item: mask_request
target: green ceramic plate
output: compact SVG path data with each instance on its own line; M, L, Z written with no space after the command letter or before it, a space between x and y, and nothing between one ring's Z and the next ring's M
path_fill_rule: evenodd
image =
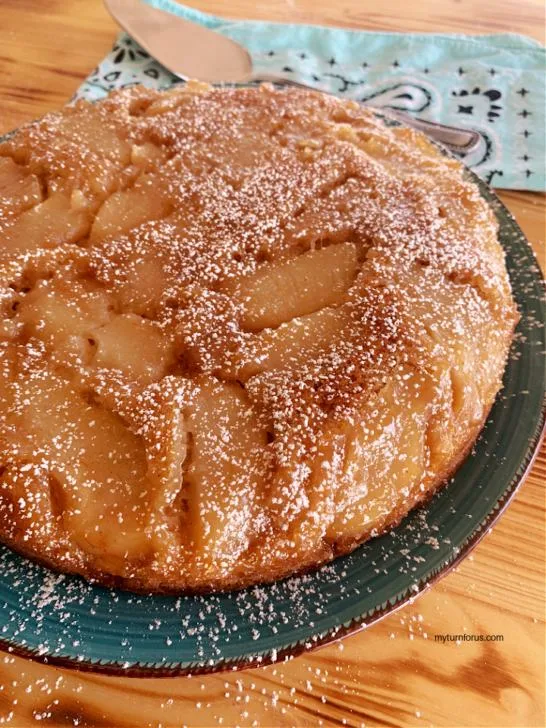
M470 552L507 506L531 465L544 424L545 360L543 280L532 250L512 216L483 182L469 172L500 221L500 238L507 255L507 264L521 316L504 379L504 388L496 402L476 447L452 480L427 506L414 511L391 533L368 542L351 554L305 576L233 593L196 597L141 596L94 586L77 577L56 574L0 546L0 646L9 651L47 662L78 668L139 676L175 675L261 665L323 645L377 621L423 592Z

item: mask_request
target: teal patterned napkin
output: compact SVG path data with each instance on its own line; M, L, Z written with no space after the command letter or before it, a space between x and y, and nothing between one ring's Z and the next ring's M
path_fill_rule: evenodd
M500 188L544 190L546 186L544 129L546 96L545 49L536 41L514 34L471 36L449 34L410 34L355 31L325 27L253 21L231 21L201 12L168 0L146 0L150 4L206 26L231 38L246 47L251 54L256 71L279 74L346 97L408 112L425 119L479 130L483 138L482 146L463 161L489 183ZM113 89L139 83L156 88L165 88L180 81L146 53L127 34L121 34L111 52L92 73L77 92L76 98L98 99Z

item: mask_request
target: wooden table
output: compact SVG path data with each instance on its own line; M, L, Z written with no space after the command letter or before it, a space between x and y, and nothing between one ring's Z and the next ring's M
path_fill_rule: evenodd
M544 726L545 633L544 628L545 504L546 452L544 448L524 486L494 531L462 565L411 606L343 642L277 666L218 676L155 680L120 679L61 670L0 654L0 721L16 726L46 725L113 726L236 726L311 726L324 725L371 726L431 725L454 726ZM117 29L98 0L1 0L0 11L0 134L63 104L82 79L111 46ZM272 0L256 3L245 0L195 0L194 5L211 12L284 21L325 23L367 29L481 32L521 32L544 41L544 13L542 0L392 0L379 3L372 0ZM544 261L544 196L529 193L505 192L502 196ZM441 644L430 638L433 634L466 632L504 635L503 642Z

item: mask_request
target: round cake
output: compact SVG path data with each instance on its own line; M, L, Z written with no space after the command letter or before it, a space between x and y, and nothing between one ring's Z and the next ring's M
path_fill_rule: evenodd
M194 82L163 93L136 87L117 92L97 104L79 103L19 130L0 146L0 541L56 569L136 591L193 592L235 588L270 581L319 565L385 531L444 484L471 449L498 391L517 316L493 214L459 163L412 129L390 125L356 103L300 89L214 88Z

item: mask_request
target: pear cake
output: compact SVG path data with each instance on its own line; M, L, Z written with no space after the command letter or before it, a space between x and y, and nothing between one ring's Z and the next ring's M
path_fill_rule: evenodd
M194 82L162 93L134 86L94 104L81 102L20 129L0 146L0 540L15 550L56 569L135 591L203 592L268 582L319 565L386 531L446 482L472 447L498 391L517 318L494 215L457 160L445 156L421 134L402 126L390 126L357 103L299 89L215 88Z

